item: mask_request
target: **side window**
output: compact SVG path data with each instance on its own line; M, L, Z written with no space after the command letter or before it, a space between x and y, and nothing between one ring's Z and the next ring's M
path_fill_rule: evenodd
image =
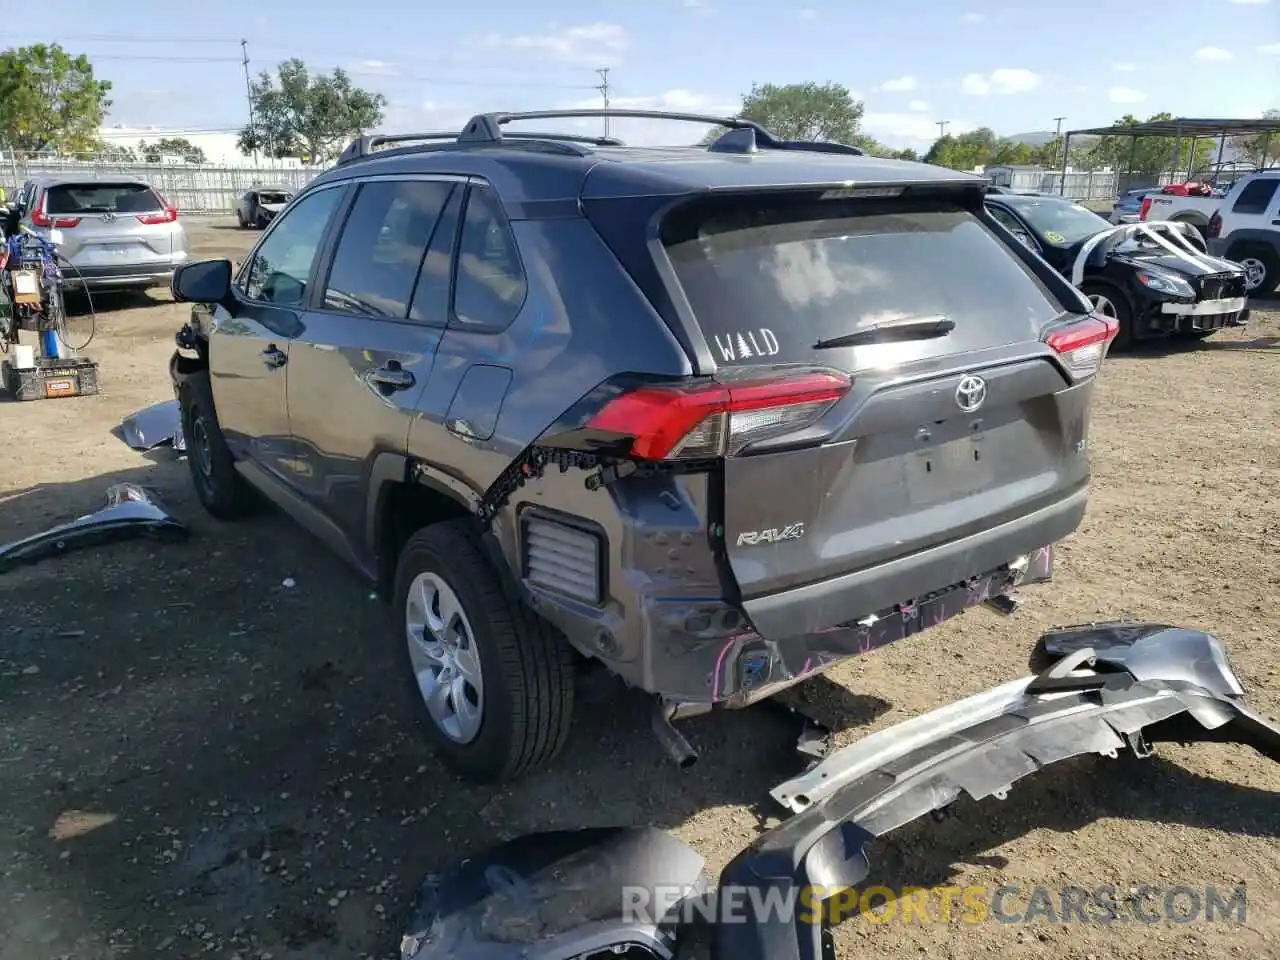
M988 206L987 210L992 216L996 220L1004 227L1012 232L1025 232L1020 223L1012 215L1002 208L994 206Z
M409 313L409 319L429 325L443 327L448 325L451 281L453 273L454 250L465 191L459 187L451 195L433 235L417 281Z
M284 307L299 307L305 302L310 273L328 223L344 191L339 187L318 190L305 198L286 215L279 219L258 247L237 282L246 297L252 300Z
M1247 214L1260 214L1265 213L1277 189L1280 185L1280 177L1258 177L1243 187L1232 208L1232 213Z
M454 322L461 328L492 332L505 330L515 318L523 303L527 292L527 281L509 222L494 191L485 185L470 189L459 240L454 293Z
M432 235L453 189L453 183L434 181L374 181L362 185L341 233L327 281L324 297L324 309L381 318L404 319L408 314L416 280Z

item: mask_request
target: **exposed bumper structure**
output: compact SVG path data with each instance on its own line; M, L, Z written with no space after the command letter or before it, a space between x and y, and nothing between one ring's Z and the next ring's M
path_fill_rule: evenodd
M466 960L566 960L629 945L666 960L693 927L679 923L681 905L714 903L710 956L723 960L815 960L829 955L820 911L809 917L771 909L747 922L725 922L724 904L786 904L817 887L829 894L861 884L871 871L863 844L965 795L1003 798L1014 782L1056 761L1091 752L1112 757L1124 748L1145 757L1152 743L1164 741L1227 741L1243 743L1280 762L1280 728L1249 709L1217 639L1203 632L1155 624L1114 623L1056 630L1041 638L1040 656L1052 662L1049 668L864 738L771 791L794 814L738 855L722 872L717 895L710 899L702 885L700 857L668 836L654 831L614 831L579 843L558 861L552 847L566 845L565 834L519 838L430 881L423 904L402 946L402 960L430 960L446 956ZM641 923L625 909L628 897L674 883L687 893L675 910ZM529 860L529 848L543 851L537 864Z
M78 548L141 537L170 541L184 540L189 532L183 524L169 516L146 490L129 482L108 487L106 506L95 512L24 539L0 546L0 573Z
M176 399L160 402L130 415L122 421L120 429L122 438L127 445L136 450L149 450L165 444L171 444L176 451L185 451L185 441L182 431L180 408Z

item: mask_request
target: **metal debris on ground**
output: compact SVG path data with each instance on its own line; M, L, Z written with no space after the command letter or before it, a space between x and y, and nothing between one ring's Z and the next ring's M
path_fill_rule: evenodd
M151 493L136 484L120 483L107 488L107 505L99 510L29 537L0 546L0 573L75 549L133 538L146 537L165 542L174 542L187 539L188 530L185 525L169 516Z
M179 405L175 399L155 404L134 413L122 420L120 428L122 438L131 448L144 451L168 444L176 451L184 452L186 448L182 427Z

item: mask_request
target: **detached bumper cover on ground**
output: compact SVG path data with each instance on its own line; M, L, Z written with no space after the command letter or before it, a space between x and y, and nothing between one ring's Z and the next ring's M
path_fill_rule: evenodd
M132 483L120 483L107 488L107 506L99 510L29 537L0 546L0 575L18 566L35 562L74 549L110 542L141 537L175 541L185 539L188 533L186 526L169 516L148 491Z
M1161 625L1125 623L1062 629L1044 635L1039 652L1055 663L1039 675L1012 682L864 738L771 791L794 815L741 852L721 873L719 891L735 890L735 904L790 902L804 888L820 887L829 892L862 884L870 872L865 843L927 813L944 808L964 792L974 799L1003 796L1016 781L1054 762L1089 753L1113 756L1125 748L1145 757L1152 742L1221 741L1243 743L1280 761L1280 728L1249 709L1217 639L1203 632ZM682 889L701 897L701 857L660 831L619 829L522 837L466 862L424 884L422 902L402 945L403 960L499 960L591 957L613 945L634 944L655 957L671 958L680 935L691 932L675 923L641 923L626 914L622 887L638 890ZM714 928L712 956L737 960L813 960L824 956L824 927L775 912L754 922L721 922Z

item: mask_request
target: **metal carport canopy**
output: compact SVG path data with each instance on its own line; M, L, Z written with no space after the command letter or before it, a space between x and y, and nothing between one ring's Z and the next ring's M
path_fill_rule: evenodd
M1167 120L1142 122L1132 125L1120 125L1072 130L1065 132L1065 138L1080 135L1113 136L1159 136L1166 137L1189 136L1197 138L1246 136L1269 133L1280 133L1280 119L1229 119L1176 118Z
M1269 144L1271 134L1280 132L1280 119L1182 118L1173 118L1168 120L1150 121L1129 125L1116 125L1065 131L1061 165L1060 195L1064 195L1071 137L1081 135L1130 137L1135 147L1137 137L1175 137L1174 160L1180 155L1182 137L1189 136L1193 141L1203 138L1216 138L1220 140L1218 159L1221 160L1227 138L1263 134Z

